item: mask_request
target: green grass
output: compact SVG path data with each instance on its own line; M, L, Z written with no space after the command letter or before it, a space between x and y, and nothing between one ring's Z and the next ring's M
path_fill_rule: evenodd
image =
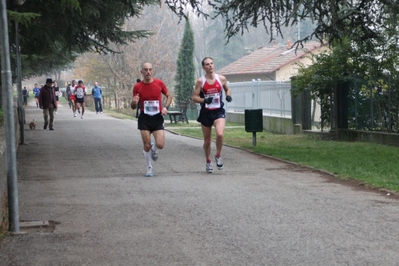
M136 120L135 116L131 114L121 113L117 111L113 110L104 110L104 114L105 112L106 114L119 119L123 119Z
M304 166L308 166L335 174L338 178L345 179L351 179L359 181L372 188L384 188L393 191L399 191L399 163L394 159L398 157L399 147L395 147L371 143L355 142L347 142L328 140L323 140L313 136L305 135L288 135L274 134L266 132L256 133L256 141L257 145L253 148L252 137L252 133L245 132L244 127L240 128L226 128L224 138L224 143L228 145L243 148L258 153L293 162ZM179 134L202 139L202 131L198 128L176 128L172 130Z

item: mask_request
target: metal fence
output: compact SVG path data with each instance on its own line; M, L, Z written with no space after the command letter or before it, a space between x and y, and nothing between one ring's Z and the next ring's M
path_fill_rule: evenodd
M344 128L371 131L378 131L394 133L399 133L399 84L392 82L390 76L384 76L377 79L367 81L363 80L353 79L345 83L337 86L343 96L340 100L341 106L338 111L342 123L337 127ZM226 111L243 113L247 109L262 109L264 115L291 118L293 112L291 109L291 82L284 82L255 80L248 82L228 83L232 93L233 101L225 105ZM311 129L316 130L329 130L336 127L334 120L335 106L333 92L332 88L330 98L326 106L329 111L325 111L325 120L323 124L321 120L322 110L319 100L313 100L309 99L311 103L310 110Z
M247 109L262 109L264 115L283 117L291 118L291 94L290 92L291 86L290 82L266 81L254 80L250 82L245 82L229 83L228 85L232 92L233 101L229 103L226 103L225 108L228 112L243 112Z
M348 128L353 129L371 131L376 131L392 133L399 133L399 96L397 84L391 82L390 76L383 76L378 79L366 81L365 80L353 79L348 83L347 104L347 112Z

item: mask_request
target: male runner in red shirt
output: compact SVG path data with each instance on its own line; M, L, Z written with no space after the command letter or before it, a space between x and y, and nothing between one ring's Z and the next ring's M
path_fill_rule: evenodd
M131 108L136 109L139 102L140 104L140 114L138 117L138 129L140 130L143 143L143 152L147 167L147 171L145 175L149 177L154 175L153 166L152 168L151 159L155 162L158 158L158 149L163 149L165 143L164 126L164 118L163 116L167 114L167 110L171 103L173 97L168 90L162 80L153 78L153 71L152 64L147 62L142 65L141 73L143 77L142 81L135 84L133 88L133 95L131 103ZM162 105L162 95L165 95L167 99L164 108ZM155 141L154 145L151 141L151 133L153 136Z

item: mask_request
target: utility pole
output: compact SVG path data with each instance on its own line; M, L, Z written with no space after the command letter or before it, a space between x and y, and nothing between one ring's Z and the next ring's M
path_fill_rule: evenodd
M16 47L17 71L17 105L20 130L20 144L24 144L24 133L25 115L25 111L23 106L22 85L22 76L21 63L20 46L19 25L17 21L15 21Z
M8 23L6 9L6 0L0 0L0 16L1 24L0 22L1 66L1 78L3 98L4 114L4 118L6 150L6 161L7 183L8 194L9 216L9 222L11 231L15 233L19 233L19 218L18 195L17 168L16 155L16 143L14 119L12 84L12 79L10 59L9 48Z

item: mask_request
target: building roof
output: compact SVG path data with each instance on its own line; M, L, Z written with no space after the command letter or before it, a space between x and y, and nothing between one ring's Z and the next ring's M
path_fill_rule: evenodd
M249 74L259 74L272 73L282 67L295 61L309 53L321 47L321 44L318 42L311 42L304 44L303 48L298 47L297 51L295 48L288 49L291 45L287 45L271 47L264 47L252 52L247 55L224 67L217 71L218 74L226 75Z

